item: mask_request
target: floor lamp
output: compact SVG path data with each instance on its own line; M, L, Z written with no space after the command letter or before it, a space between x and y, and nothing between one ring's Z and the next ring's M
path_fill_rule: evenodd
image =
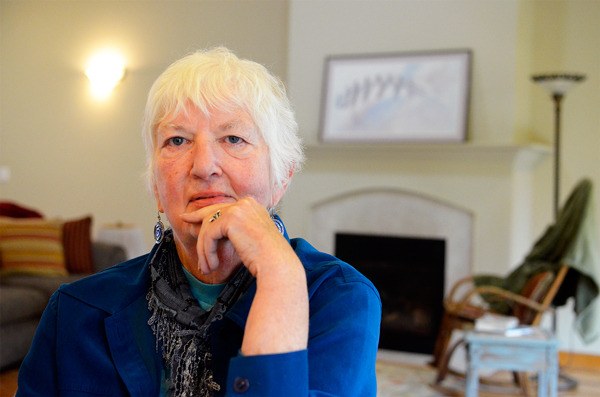
M560 205L560 144L561 122L561 102L567 91L571 89L576 84L584 80L586 76L579 74L548 74L546 75L536 75L532 76L532 80L543 87L551 94L554 104L555 121L554 136L554 216L556 221Z
M553 99L554 105L555 122L554 129L554 219L558 219L558 213L560 209L560 162L561 158L560 153L561 114L561 103L566 93L576 84L585 80L585 75L579 74L547 74L543 75L533 75L532 79L535 83L540 85L548 91ZM565 374L561 373L558 375L565 385L560 389L567 390L571 390L577 387L577 381ZM554 333L556 333L557 322L555 310L553 311L552 324Z

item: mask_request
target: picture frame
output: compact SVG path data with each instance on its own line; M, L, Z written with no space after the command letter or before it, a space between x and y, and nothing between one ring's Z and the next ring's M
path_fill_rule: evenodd
M405 142L462 142L466 140L470 97L472 52L467 49L366 55L329 56L325 61L320 126L320 140L325 143L380 142L384 143Z

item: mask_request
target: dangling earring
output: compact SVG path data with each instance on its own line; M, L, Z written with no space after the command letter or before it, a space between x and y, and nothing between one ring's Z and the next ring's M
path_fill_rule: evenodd
M157 212L157 215L158 219L154 227L154 237L156 244L159 244L162 240L164 236L164 225L161 220L160 213L161 212Z
M285 234L285 228L282 221L279 218L276 213L276 209L274 208L270 208L272 209L268 209L270 216L277 228L279 232L283 235Z

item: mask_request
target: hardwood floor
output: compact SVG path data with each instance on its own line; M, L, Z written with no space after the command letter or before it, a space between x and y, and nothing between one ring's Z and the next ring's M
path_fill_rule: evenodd
M558 393L562 396L593 397L600 397L600 356L568 353L564 352L559 352L559 359L561 372L577 380L578 386L576 392L568 392Z
M17 378L18 372L17 368L12 370L8 370L0 373L0 397L11 397L15 394L17 387Z
M576 390L572 392L562 392L558 394L562 396L593 397L600 397L600 368L564 368L566 374L574 378L579 382Z

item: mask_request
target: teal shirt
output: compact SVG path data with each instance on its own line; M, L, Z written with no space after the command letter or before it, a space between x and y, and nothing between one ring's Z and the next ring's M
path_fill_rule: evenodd
M194 276L184 267L182 267L191 289L191 292L196 299L203 310L208 311L214 306L218 297L226 285L226 283L220 284L206 284L199 280Z

